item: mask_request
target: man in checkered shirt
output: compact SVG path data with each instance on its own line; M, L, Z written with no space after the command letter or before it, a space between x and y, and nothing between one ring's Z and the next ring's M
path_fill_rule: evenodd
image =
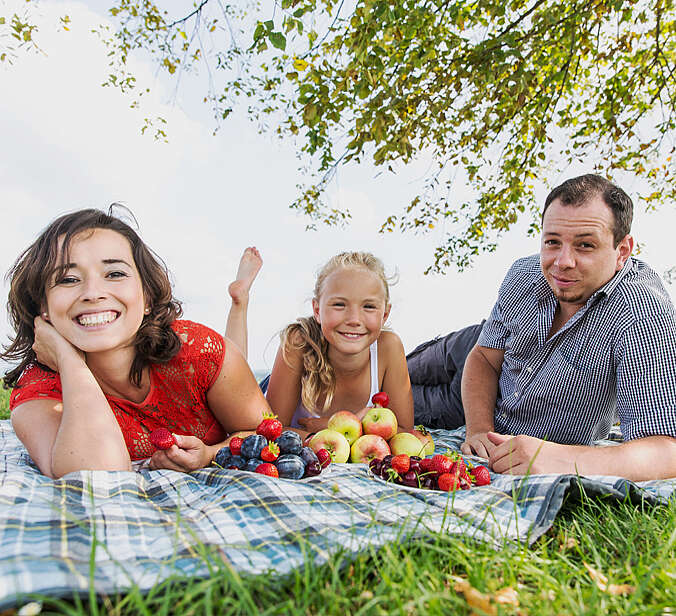
M599 176L586 175L566 181L550 193L545 202L540 254L515 261L501 286L498 299L466 361L462 378L462 399L466 423L466 438L461 450L487 457L494 471L516 473L578 473L582 475L619 475L635 480L676 477L676 318L673 304L655 272L631 255L634 243L630 233L633 205L626 192ZM616 447L593 447L592 441L606 437L614 421L619 420L624 442Z

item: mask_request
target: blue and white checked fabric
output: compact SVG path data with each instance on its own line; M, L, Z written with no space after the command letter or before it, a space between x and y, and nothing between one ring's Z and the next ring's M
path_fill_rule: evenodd
M642 262L633 258L605 285L590 297L586 304L548 341L557 301L541 271L539 255L516 260L502 283L497 301L479 337L478 345L505 350L495 414L495 431L507 434L525 434L565 444L589 444L598 439L606 438L613 423L619 419L624 440L654 435L676 436L676 322L674 306L655 272Z
M27 600L31 593L68 597L93 590L100 594L149 589L170 576L209 577L223 565L249 575L272 571L282 574L303 566L308 558L321 565L338 552L346 557L386 543L441 532L477 538L498 547L512 541L532 543L550 528L567 492L581 486L586 493L656 502L676 494L676 480L637 485L612 477L586 479L569 476L540 475L523 478L494 475L492 485L452 494L406 491L369 477L365 465L335 465L328 474L300 481L278 480L247 472L210 468L187 474L165 471L115 472L91 471L73 473L54 481L39 473L6 420L0 422L0 611ZM465 437L463 431L432 431L438 450L457 449Z

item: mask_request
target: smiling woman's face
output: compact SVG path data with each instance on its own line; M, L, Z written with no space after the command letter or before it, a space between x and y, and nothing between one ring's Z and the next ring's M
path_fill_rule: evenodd
M83 231L71 240L66 272L50 275L45 292L46 308L50 321L59 333L77 348L88 354L131 347L143 319L145 304L142 283L127 239L115 231L104 229Z

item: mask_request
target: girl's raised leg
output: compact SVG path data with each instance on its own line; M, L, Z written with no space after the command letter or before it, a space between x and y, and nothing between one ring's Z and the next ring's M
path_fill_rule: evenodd
M232 304L227 319L225 335L236 344L246 359L248 351L248 334L247 315L250 289L262 265L262 259L258 250L254 247L247 247L242 255L235 280L229 285L228 290L232 300Z

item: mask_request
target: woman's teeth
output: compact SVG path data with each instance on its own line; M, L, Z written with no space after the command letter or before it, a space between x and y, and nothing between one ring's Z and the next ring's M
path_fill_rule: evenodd
M104 324L114 321L117 317L117 313L112 311L103 312L92 314L81 315L76 319L80 325L87 326L92 326Z

